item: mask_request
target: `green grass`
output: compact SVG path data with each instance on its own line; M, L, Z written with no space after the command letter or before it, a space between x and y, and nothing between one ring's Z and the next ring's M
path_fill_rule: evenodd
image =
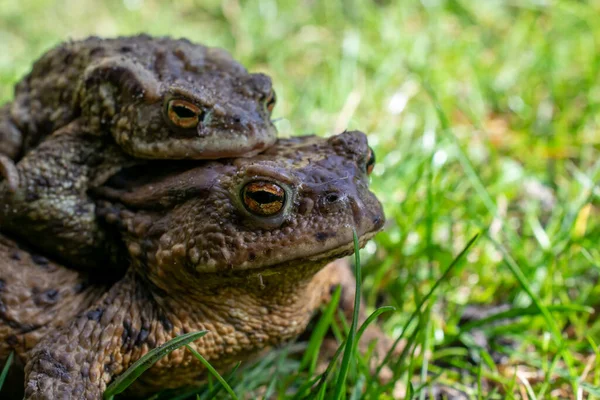
M600 322L596 316L600 301L600 232L598 198L600 127L600 4L596 1L346 0L312 1L247 0L159 2L155 1L7 0L0 9L0 99L9 101L13 85L44 50L68 37L135 33L168 34L227 48L250 69L271 74L279 97L275 112L282 137L313 132L325 135L356 128L367 132L378 159L371 186L386 207L387 227L362 253L363 296L372 311L382 304L397 308L377 318L394 339L402 335L413 344L395 363L396 387L373 380L361 361L349 367L345 398L377 398L411 392L415 398L423 398L427 390L439 384L464 391L475 399L600 397ZM319 378L308 373L310 361L300 367L303 352L299 344L272 352L252 366L244 366L228 380L236 393L296 399ZM448 273L421 309L416 308L475 233L483 233L464 261ZM461 316L477 305L493 313L482 322L461 322ZM327 387L331 391L340 368L335 367ZM216 383L200 398L208 398ZM215 398L229 396L222 389ZM345 328L339 327L340 342Z

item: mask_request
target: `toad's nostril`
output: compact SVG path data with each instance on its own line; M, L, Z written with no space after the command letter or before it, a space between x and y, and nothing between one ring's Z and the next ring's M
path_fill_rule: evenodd
M340 197L338 194L334 193L330 193L325 196L325 201L330 204L333 203L337 202L340 198Z
M372 218L373 225L378 227L382 225L383 223L383 219L381 215L377 215Z

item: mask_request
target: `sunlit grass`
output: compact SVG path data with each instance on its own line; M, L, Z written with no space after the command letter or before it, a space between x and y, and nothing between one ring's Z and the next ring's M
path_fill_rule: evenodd
M141 0L95 2L74 0L8 0L0 9L0 99L10 99L12 86L44 50L70 36L127 34L141 31L179 36L228 49L251 70L271 74L279 97L275 115L281 136L314 132L325 135L348 129L364 129L378 158L371 185L385 207L388 222L384 231L363 252L363 295L371 311L384 304L397 308L378 319L393 339L402 335L414 343L401 359L402 371L394 388L349 370L348 396L409 393L420 398L431 388L451 387L477 398L564 398L597 394L600 381L600 324L596 315L600 298L600 265L598 200L600 116L600 3L592 1L576 1L354 0L306 1L245 0L164 2ZM298 389L315 380L312 354L306 355L297 346L275 350L252 366L242 366L231 379L234 392L295 397ZM453 269L415 317L412 313L475 233L483 233L460 268ZM475 309L490 310L480 322L465 319ZM222 389L216 398L228 395Z

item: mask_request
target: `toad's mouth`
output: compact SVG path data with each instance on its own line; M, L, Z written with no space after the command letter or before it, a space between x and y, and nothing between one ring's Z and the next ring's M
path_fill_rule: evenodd
M233 129L220 126L210 126L204 127L199 131L193 131L191 135L170 136L166 138L148 138L122 134L118 132L115 133L117 143L130 155L140 159L163 160L204 160L242 157L247 158L255 156L276 143L276 129L270 124L258 123L254 125L250 125Z
M239 263L236 263L234 267L208 268L205 266L197 266L196 271L202 273L222 273L240 275L253 274L298 267L302 266L319 268L327 263L340 258L353 254L355 249L353 240L352 229L348 228L338 233L337 237L328 240L324 243L301 243L294 247L290 247L276 254L272 254L268 257L264 256L262 260L247 261ZM381 228L358 233L358 249L363 248L367 242L377 234Z
M312 262L316 262L325 259L340 258L354 253L355 249L354 242L352 242L334 249L328 250L322 252L306 258L308 260ZM361 235L358 239L358 249L362 249L370 239L374 237L377 232L371 232Z

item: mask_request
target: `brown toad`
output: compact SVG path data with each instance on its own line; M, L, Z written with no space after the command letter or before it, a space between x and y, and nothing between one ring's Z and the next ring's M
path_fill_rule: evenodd
M330 138L306 137L279 141L276 146L255 157L208 162L168 171L160 161L146 167L146 176L137 168L125 170L96 192L101 197L99 215L121 228L132 262L127 274L85 310L58 329L50 332L28 352L20 351L19 356L26 365L25 399L73 398L99 399L109 382L150 349L186 332L207 329L209 333L194 343L194 347L221 372L264 349L295 337L304 330L311 315L342 279L335 266L323 268L328 262L353 252L352 229L356 228L361 247L382 227L384 219L381 205L369 190L367 172L372 158L364 133L346 132ZM137 381L131 392L141 396L163 389L197 384L207 371L189 352L180 349L160 360ZM9 272L12 260L0 265L0 272ZM0 296L13 290L6 284ZM22 293L26 302L34 294Z
M186 39L156 38L144 35L111 39L93 38L65 43L47 52L34 64L31 72L16 85L14 101L0 109L0 152L14 159L27 152L43 138L76 119L82 118L88 131L100 135L110 134L123 150L134 157L157 159L209 159L254 155L273 144L277 134L269 118L276 99L270 78L263 74L250 74L224 50L192 43Z

